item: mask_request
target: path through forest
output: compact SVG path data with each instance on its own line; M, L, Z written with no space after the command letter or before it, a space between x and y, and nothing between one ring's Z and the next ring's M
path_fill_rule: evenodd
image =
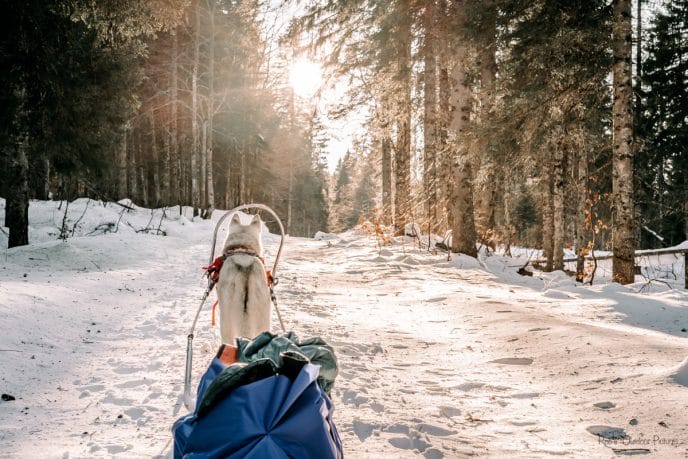
M341 366L333 394L335 416L348 458L453 457L598 457L647 452L657 458L685 457L688 452L688 366L680 364L688 355L688 344L679 322L687 318L683 292L640 295L620 286L556 289L553 283L514 274L521 261L494 256L478 260L415 250L409 240L379 249L374 238L347 232L322 241L288 237L279 271L278 298L287 327L303 338L319 335L334 346ZM60 243L51 233L54 203L36 203L32 208L35 240L31 245L6 252L0 275L0 391L17 399L0 402L0 458L164 457L170 452L170 424L185 412L181 399L186 334L204 285L200 267L206 263L213 221L166 220L164 237L135 232L152 218L146 208L129 213L116 234L94 235L94 228L119 216L116 207L91 207L82 223L82 235ZM199 377L216 348L207 305L197 328L194 377ZM633 321L641 315L674 317L656 331ZM275 253L277 237L267 236L268 261ZM624 305L634 305L627 314L619 314Z
M290 245L280 291L296 329L306 334L321 334L337 348L342 370L336 389L338 410L336 416L348 452L354 457L455 457L459 456L532 457L555 455L586 457L610 456L614 448L622 454L642 453L645 448L664 457L685 457L688 426L686 388L667 382L667 371L688 354L687 340L618 324L605 298L549 298L538 288L506 283L468 257L457 257L454 262L400 245L378 251L372 239L345 237L328 243L303 241ZM625 430L626 440L604 440L592 432L615 436L612 428Z

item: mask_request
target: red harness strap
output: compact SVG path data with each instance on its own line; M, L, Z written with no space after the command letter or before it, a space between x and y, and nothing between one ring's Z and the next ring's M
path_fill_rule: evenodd
M206 271L206 274L213 283L216 283L219 279L219 274L224 262L225 258L224 256L220 256L215 259L211 265L202 267L202 269Z

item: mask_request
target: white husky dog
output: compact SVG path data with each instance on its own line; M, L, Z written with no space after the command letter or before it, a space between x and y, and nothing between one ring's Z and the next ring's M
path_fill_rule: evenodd
M236 337L253 338L262 332L270 329L271 300L270 292L262 259L263 251L261 236L262 222L259 216L255 215L249 225L242 225L238 214L234 214L231 220L228 233L223 250L223 254L228 254L221 269L217 286L220 314L220 333L223 344L236 345Z

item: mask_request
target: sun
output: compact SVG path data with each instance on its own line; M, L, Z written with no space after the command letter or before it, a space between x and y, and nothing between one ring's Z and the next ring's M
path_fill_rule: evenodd
M306 59L299 59L290 65L289 80L295 94L302 98L310 98L314 96L318 90L322 82L322 68L320 64Z

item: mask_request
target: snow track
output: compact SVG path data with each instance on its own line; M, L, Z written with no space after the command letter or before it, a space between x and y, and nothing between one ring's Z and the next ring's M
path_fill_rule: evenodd
M514 261L496 256L477 261L461 256L447 257L414 250L409 242L377 250L374 239L347 233L326 241L287 238L276 291L286 325L302 338L319 335L334 346L341 366L333 394L335 416L348 458L561 457L606 457L641 454L651 457L684 458L688 455L688 389L685 383L688 342L680 330L688 325L688 296L679 290L643 296L623 287L576 288L565 280L526 278L515 275ZM164 457L170 452L170 426L184 411L181 399L186 333L204 286L200 267L206 264L213 222L189 222L183 218L165 222L166 238L122 230L116 234L72 238L66 242L42 241L0 254L0 391L17 399L0 402L0 458ZM207 305L199 323L194 356L196 381L213 354L216 343ZM83 233L117 216L117 210L99 210ZM150 210L129 216L133 228L146 225ZM275 251L277 238L267 237L267 248ZM279 329L273 316L273 332Z
M400 245L378 252L373 241L349 235L335 243L301 241L289 245L280 288L288 319L301 333L321 335L336 347L342 370L336 386L337 420L347 452L353 457L458 457L479 456L502 457L606 457L613 454L637 454L639 445L658 457L684 457L688 450L688 393L667 377L688 352L687 340L623 325L609 311L609 298L555 300L543 295L541 280L522 280L526 285L506 284L498 275L483 271L475 260L459 257L447 264L445 257L414 251ZM624 429L627 439L615 441L591 434L590 426L609 425Z

